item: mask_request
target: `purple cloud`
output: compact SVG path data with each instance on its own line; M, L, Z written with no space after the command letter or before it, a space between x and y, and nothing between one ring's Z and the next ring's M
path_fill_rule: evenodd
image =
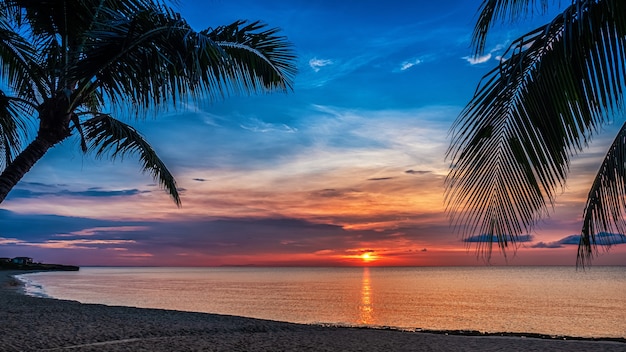
M531 246L533 248L561 248L568 245L578 245L581 237L581 235L571 235L561 239L557 241L551 242L539 242ZM596 244L601 246L622 244L626 243L626 236L622 234L616 234L603 232L596 235Z

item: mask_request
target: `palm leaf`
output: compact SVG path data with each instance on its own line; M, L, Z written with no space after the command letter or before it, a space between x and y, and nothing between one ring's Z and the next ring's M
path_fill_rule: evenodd
M36 64L37 52L36 48L29 43L26 38L17 33L10 25L9 18L5 17L6 13L0 13L5 16L0 16L0 61L1 69L0 74L5 81L14 91L19 92L21 99L28 100L35 103L43 90L42 79L42 75Z
M28 104L22 100L6 96L4 92L0 91L0 169L3 169L11 163L19 151L21 151L22 141L26 138L25 133L28 129L22 116L30 110Z
M95 152L96 156L101 157L105 156L113 159L131 154L137 155L142 163L142 168L144 172L148 172L170 195L179 207L181 203L174 177L159 158L154 150L134 128L106 114L97 114L93 117L83 123L84 136L87 143L87 148L89 152Z
M99 25L89 35L95 39L85 44L85 57L73 70L74 77L85 77L79 85L79 94L95 89L100 89L108 99L118 106L130 103L135 111L141 111L155 106L161 106L191 97L207 96L214 98L226 96L235 87L247 92L266 90L285 89L291 85L291 74L296 69L290 64L293 57L287 49L289 45L282 37L275 36L273 30L250 35L247 31L258 30L261 26L244 27L243 33L235 38L243 42L215 42L208 33L194 31L176 12L162 8L144 11L131 18L121 18L112 13L107 21ZM241 54L242 48L247 48L246 55ZM243 60L251 60L250 64L245 64Z
M569 7L549 24L533 31L513 42L499 66L488 73L479 86L473 98L460 115L453 127L452 140L447 156L451 161L451 169L446 182L446 204L454 225L461 229L464 237L476 232L495 235L502 250L508 246L507 237L515 238L530 231L538 219L547 215L547 204L553 204L556 191L565 184L571 156L584 148L597 129L609 120L612 113L621 108L626 56L624 55L626 28L626 3L618 1L582 1Z
M237 21L229 25L210 30L203 31L202 34L206 34L226 52L232 64L227 66L230 70L228 74L234 82L243 87L243 91L257 90L261 87L270 90L278 89L283 90L291 88L291 83L296 72L295 68L292 63L295 57L285 37L277 35L279 28L265 29L267 26L258 21L250 23L243 21Z
M479 9L478 19L473 32L472 39L472 46L475 50L474 55L483 55L485 45L488 33L496 20L506 20L515 21L526 15L535 11L539 11L539 13L545 13L548 7L548 0L484 0Z
M609 235L597 236L602 233L608 234L613 233L626 233L626 187L626 123L621 128L609 149L599 170L589 193L584 212L582 232L578 250L577 265L583 267L590 264L591 259L598 253L598 244L608 248L613 244L623 242L622 237Z

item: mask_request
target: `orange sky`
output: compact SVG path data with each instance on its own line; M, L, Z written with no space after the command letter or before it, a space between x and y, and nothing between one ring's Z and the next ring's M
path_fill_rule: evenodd
M189 104L179 111L160 112L156 118L131 122L151 143L174 174L181 191L183 206L178 209L148 176L139 174L136 160L97 160L80 152L77 140L70 140L54 148L26 176L0 206L0 256L29 256L38 261L85 265L442 265L486 265L472 242L466 242L452 229L444 208L444 182L449 166L445 159L450 126L471 97L481 77L492 68L514 38L547 19L539 16L522 24L495 28L483 57L471 58L470 39L477 4L456 0L445 4L426 2L381 3L368 0L357 10L342 2L212 2L182 1L181 12L197 29L228 23L240 18L260 19L279 28L295 44L299 71L292 94L229 98L224 101ZM573 159L571 176L547 219L520 242L518 251L509 250L507 260L496 251L490 263L497 265L575 265L577 247L569 236L579 233L586 194L603 155L616 129L609 125L585 153ZM626 265L626 246L621 244L599 257L594 264Z

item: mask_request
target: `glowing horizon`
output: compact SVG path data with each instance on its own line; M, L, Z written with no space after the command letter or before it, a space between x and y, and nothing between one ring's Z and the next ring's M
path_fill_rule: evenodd
M40 261L82 265L187 266L250 265L271 266L428 266L485 265L472 246L477 237L461 238L452 228L444 207L444 182L449 165L444 159L450 126L473 93L481 77L492 68L513 38L545 20L537 17L528 22L496 28L487 44L489 56L471 59L470 39L477 5L458 0L443 6L437 4L364 1L357 9L346 3L329 2L239 1L206 4L196 0L183 0L179 11L197 29L230 23L240 18L259 19L279 28L295 44L299 69L293 93L229 98L223 102L189 105L186 110L162 112L154 119L131 122L151 143L178 180L183 204L179 210L147 175L141 175L134 159L112 162L81 155L74 139L54 148L23 179L0 207L0 256L28 256ZM573 159L571 175L549 218L539 223L535 231L520 239L518 251L508 250L506 259L495 249L490 264L533 265L575 265L577 247L572 237L580 231L582 211L589 186L615 128L609 125L586 152ZM617 245L593 262L597 265L626 265L626 245Z

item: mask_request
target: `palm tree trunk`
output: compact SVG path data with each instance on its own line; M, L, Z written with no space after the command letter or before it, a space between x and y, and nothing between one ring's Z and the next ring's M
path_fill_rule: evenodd
M37 138L26 147L16 158L12 163L7 166L0 176L0 203L2 203L8 194L13 188L33 166L36 162L42 158L45 154L55 143L47 140L37 135Z

